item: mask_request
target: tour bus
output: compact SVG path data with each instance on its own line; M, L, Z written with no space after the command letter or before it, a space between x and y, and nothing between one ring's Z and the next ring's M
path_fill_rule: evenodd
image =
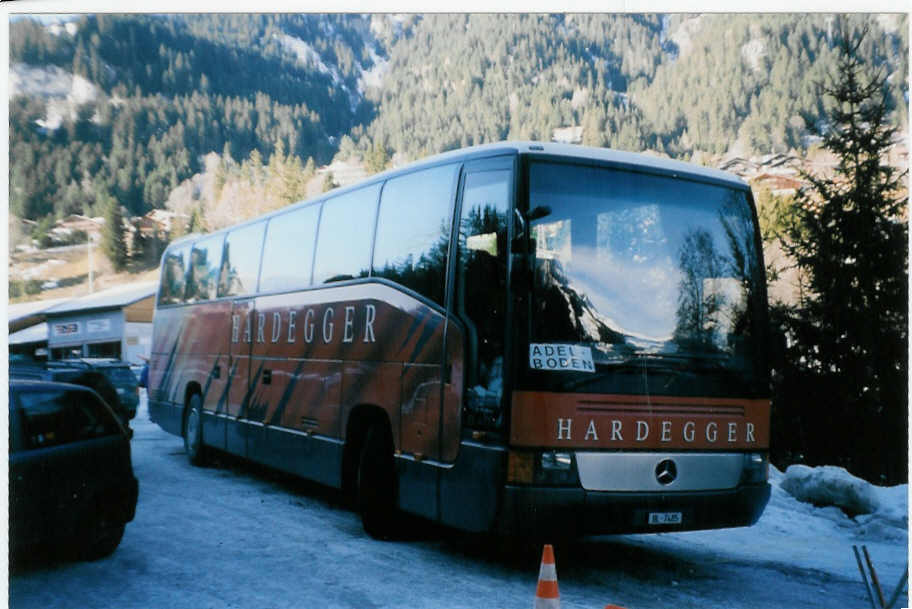
M213 448L344 490L353 496L368 534L386 538L405 512L466 531L600 533L673 531L751 525L769 500L768 465L770 408L765 278L756 213L749 186L728 173L656 157L570 145L513 142L485 145L444 153L210 234L193 235L172 243L162 257L149 376L150 417L166 431L182 436L191 463L199 464Z

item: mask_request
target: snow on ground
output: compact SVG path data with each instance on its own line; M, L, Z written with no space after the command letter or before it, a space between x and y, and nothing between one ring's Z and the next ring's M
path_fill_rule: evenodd
M693 548L708 550L729 558L752 559L766 563L774 563L795 572L811 569L846 578L861 581L852 546L867 546L886 596L892 593L908 563L908 484L889 487L876 487L844 473L832 475L837 468L803 468L819 474L829 471L830 476L817 476L818 485L816 495L821 502L828 493L831 501L840 501L832 479L837 477L847 485L867 486L877 510L871 514L858 516L852 519L834 505L819 507L798 500L783 488L786 475L771 466L772 497L758 523L754 527L661 535L661 543L685 552ZM805 492L814 485L806 481ZM907 608L908 599L899 605Z
M532 606L542 546L475 537L414 521L407 537L390 543L366 537L355 514L337 492L224 457L204 469L188 465L180 438L167 434L150 422L143 402L134 424L133 461L141 489L136 519L128 525L122 544L110 558L95 562L62 562L36 565L10 576L10 608L21 609L62 607L134 609L159 608L409 608L428 609L527 608ZM874 489L878 505L873 514L849 519L837 508L802 503L782 489L783 474L774 470L771 474L772 501L754 527L689 533L594 537L556 545L557 571L563 609L600 609L609 603L632 609L818 609L822 607L868 607L851 545L867 545L887 596L896 585L907 562L907 486ZM908 606L908 595L902 595L899 606Z

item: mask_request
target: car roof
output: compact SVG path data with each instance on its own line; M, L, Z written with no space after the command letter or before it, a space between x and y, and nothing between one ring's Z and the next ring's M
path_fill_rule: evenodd
M58 360L50 360L47 362L48 366L64 366L81 365L95 367L105 367L128 366L127 362L121 360L110 358L67 358Z
M69 390L90 391L90 389L84 386L74 384L55 381L36 380L32 379L9 378L9 387L18 391L43 390L55 389L62 390Z

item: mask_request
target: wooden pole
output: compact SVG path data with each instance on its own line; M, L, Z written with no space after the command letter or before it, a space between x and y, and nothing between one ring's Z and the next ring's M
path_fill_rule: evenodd
M863 544L862 548L871 576L872 582L877 592L881 607L885 607L886 605L882 589L880 585L873 565L867 549Z
M908 578L908 571L909 565L907 561L906 567L900 580L889 602L886 606L886 609L892 609L896 604L901 593L904 588Z
M855 555L858 567L864 583L865 587L872 609L878 609L874 599L872 591L870 586L868 580L857 546L853 545L852 547Z

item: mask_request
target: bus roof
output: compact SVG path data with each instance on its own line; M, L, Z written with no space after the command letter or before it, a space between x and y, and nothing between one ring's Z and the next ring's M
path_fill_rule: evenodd
M625 169L652 172L677 177L684 177L723 184L730 187L747 190L750 186L733 174L720 170L646 154L577 145L530 141L505 141L462 148L438 154L370 176L362 181L329 191L312 198L295 202L287 206L215 231L210 234L225 232L290 211L293 207L315 203L376 182L380 182L404 173L451 161L478 159L503 154L517 154L550 159L560 158L603 163ZM170 243L167 249L171 250L183 244L193 242L206 234L190 234L182 237Z
M720 170L643 153L635 153L604 148L590 147L571 144L550 143L531 141L507 141L458 149L429 157L407 167L436 163L451 159L475 156L483 156L501 151L508 153L513 152L524 155L546 157L562 157L583 160L593 160L629 169L639 168L654 171L658 173L689 177L725 183L731 186L744 189L749 187L743 180L733 174ZM406 167L390 170L391 174Z

